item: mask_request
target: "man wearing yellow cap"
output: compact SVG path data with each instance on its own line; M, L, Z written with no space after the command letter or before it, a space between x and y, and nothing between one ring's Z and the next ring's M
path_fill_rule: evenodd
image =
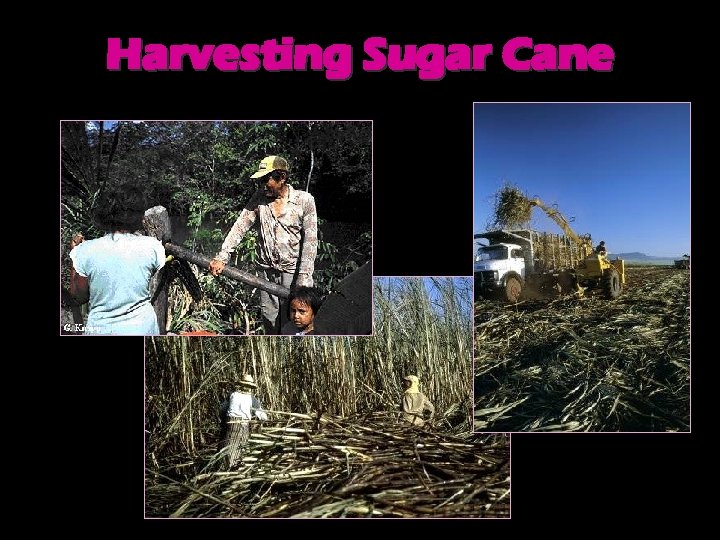
M214 277L220 274L229 260L229 255L241 241L248 230L256 223L258 230L258 240L256 244L256 262L267 280L289 288L297 286L313 286L314 261L317 253L317 216L314 198L310 193L293 188L289 183L289 163L281 156L268 156L261 161L258 170L250 177L258 182L258 188L243 210L228 234L219 252L208 266ZM260 295L263 323L266 334L278 334L280 330L280 318L281 314L279 298L261 290Z

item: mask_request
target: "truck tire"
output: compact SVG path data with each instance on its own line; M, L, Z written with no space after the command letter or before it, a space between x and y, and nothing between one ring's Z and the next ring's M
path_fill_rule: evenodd
M474 301L477 301L485 298L482 291L482 283L480 279L476 275L474 278Z
M614 268L610 268L603 277L603 282L602 284L606 299L614 299L618 297L622 290L622 286L619 272Z
M504 289L504 294L505 298L508 302L515 303L519 301L523 288L523 280L519 275L515 274L510 274L506 279Z
M558 275L557 282L558 286L560 295L566 295L574 293L577 289L577 282L575 276L571 273L567 271L563 271Z

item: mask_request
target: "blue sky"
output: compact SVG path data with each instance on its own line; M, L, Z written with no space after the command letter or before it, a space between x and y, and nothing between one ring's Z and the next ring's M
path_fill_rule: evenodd
M578 234L590 233L595 244L604 239L611 254L638 251L649 255L674 257L690 252L690 103L610 103L606 104L558 103L535 104L515 103L475 103L474 108L474 232L483 232L493 211L493 196L507 180L532 197L538 197L548 205L556 204ZM555 233L562 231L537 207L533 212L532 228Z

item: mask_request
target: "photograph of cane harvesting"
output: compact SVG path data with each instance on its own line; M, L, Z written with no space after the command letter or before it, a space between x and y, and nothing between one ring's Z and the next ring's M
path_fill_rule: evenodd
M421 517L510 518L510 436L502 433L474 434L472 420L472 281L470 277L377 277L373 278L375 333L371 336L299 336L252 339L225 337L146 337L145 510L146 518L304 517L308 518Z
M690 103L474 103L474 422L477 432L567 431L602 432L690 432Z
M372 331L372 121L143 121L60 121L61 185L61 254L60 335L370 335Z

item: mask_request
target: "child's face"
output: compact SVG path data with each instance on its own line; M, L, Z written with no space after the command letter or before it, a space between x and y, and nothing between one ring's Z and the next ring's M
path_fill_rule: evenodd
M311 307L306 303L298 299L293 299L290 304L290 319L297 328L302 330L305 329L312 324L314 318L314 314Z

